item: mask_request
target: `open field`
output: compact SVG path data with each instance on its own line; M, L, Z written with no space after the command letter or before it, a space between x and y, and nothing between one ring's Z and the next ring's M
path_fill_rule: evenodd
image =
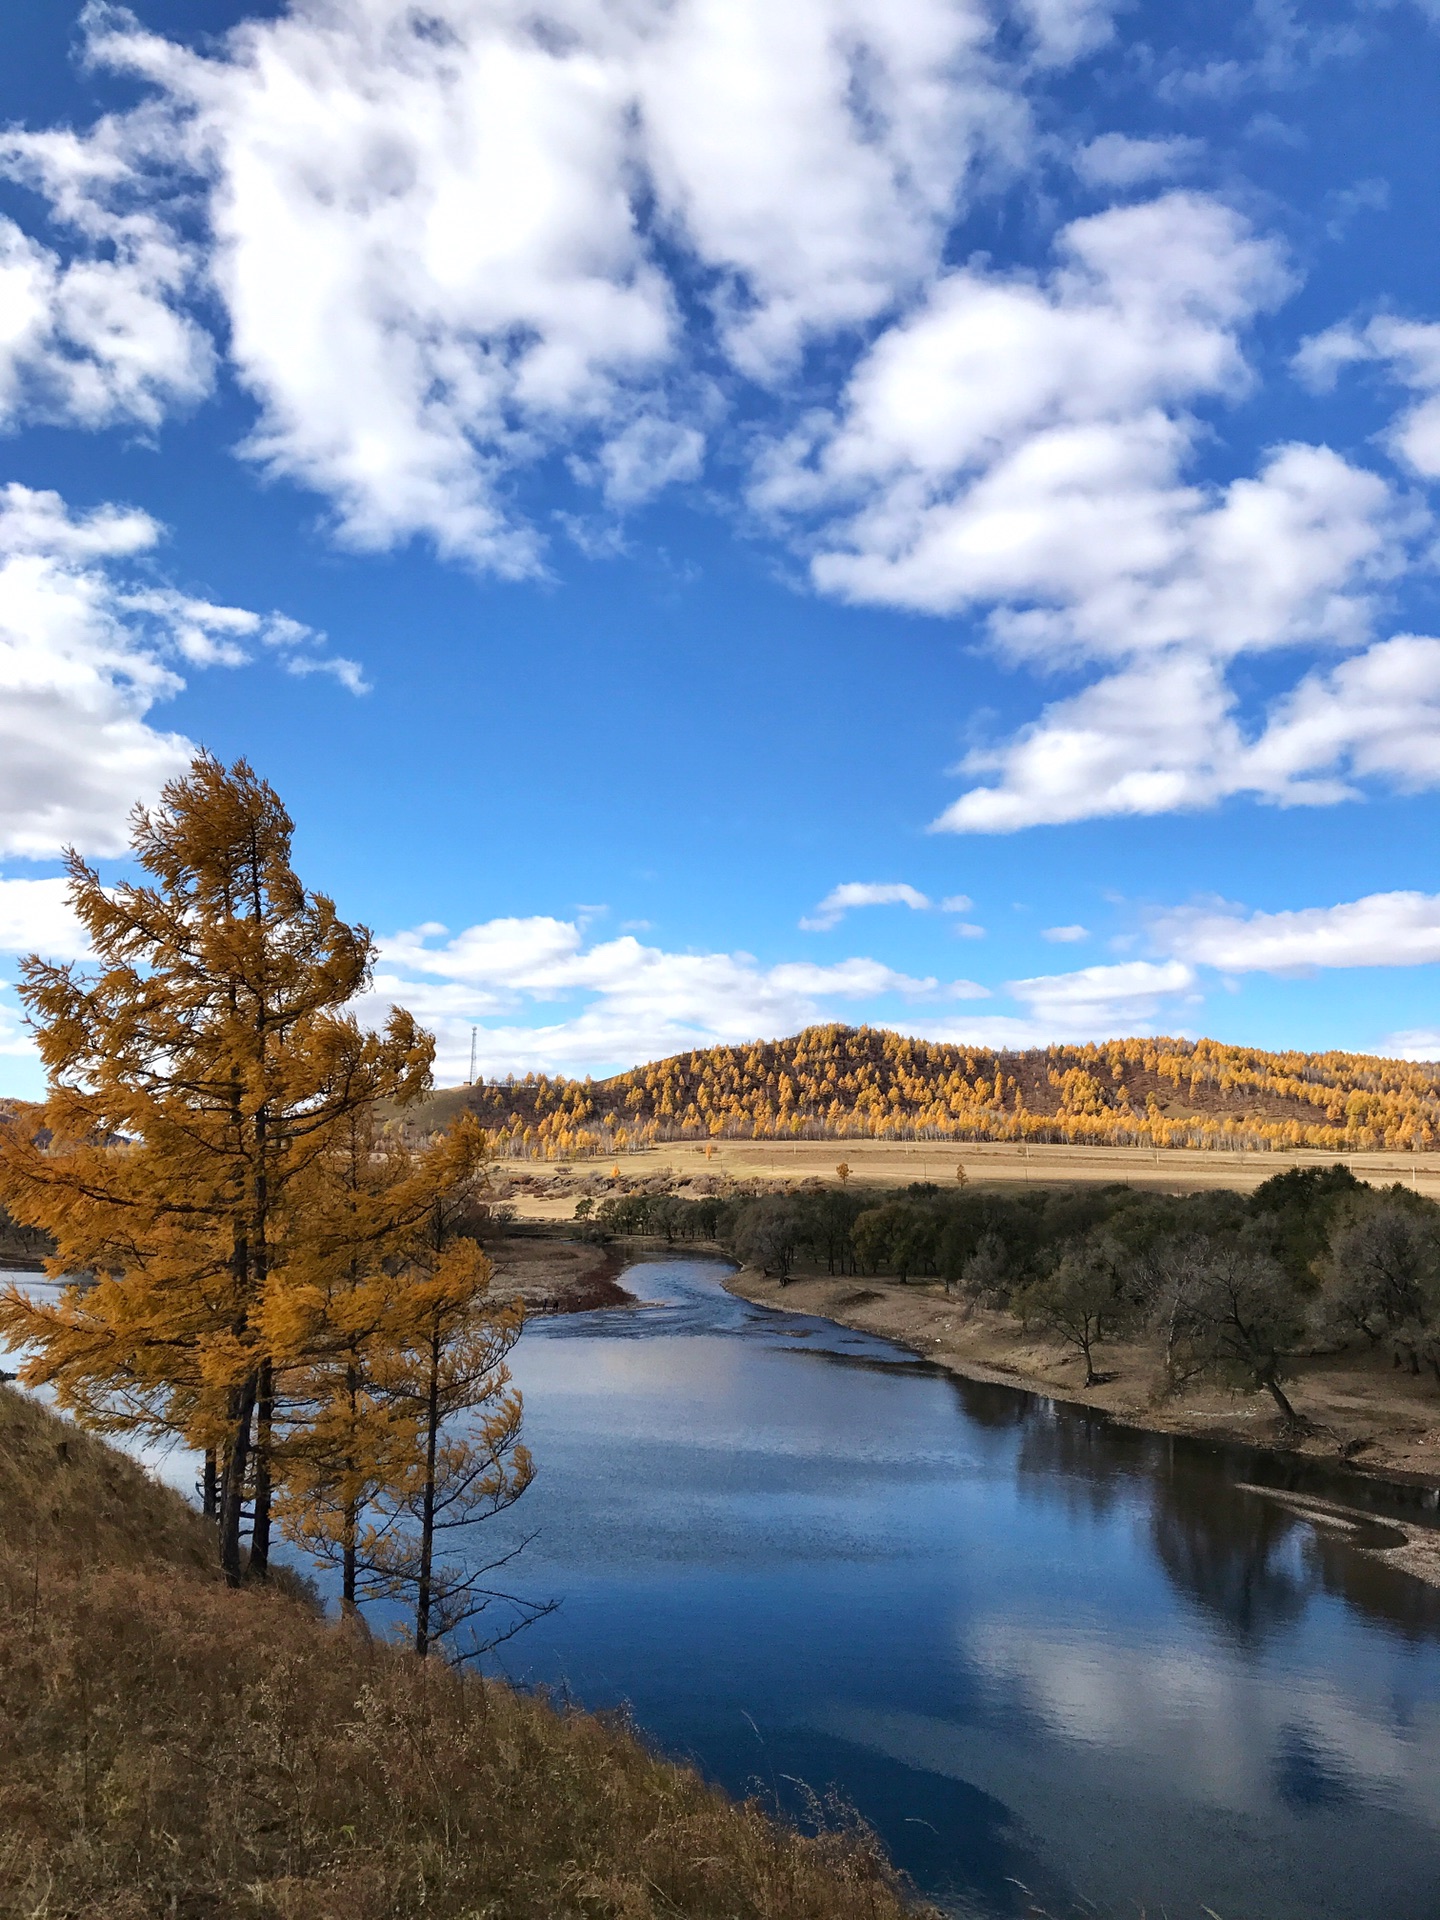
M499 1160L493 1164L497 1182L529 1177L564 1191L509 1191L518 1218L557 1221L572 1218L576 1196L602 1182L617 1165L623 1182L649 1182L672 1174L674 1182L694 1182L704 1176L738 1183L771 1185L815 1179L834 1184L837 1164L848 1164L852 1185L899 1188L921 1180L952 1185L959 1164L972 1184L1126 1183L1175 1193L1227 1187L1246 1192L1290 1167L1331 1165L1341 1158L1359 1178L1378 1186L1399 1182L1440 1201L1440 1152L1414 1155L1396 1151L1336 1155L1307 1150L1292 1152L1241 1152L980 1142L957 1147L944 1142L850 1140L782 1142L721 1140L704 1147L676 1142L607 1159L549 1162Z

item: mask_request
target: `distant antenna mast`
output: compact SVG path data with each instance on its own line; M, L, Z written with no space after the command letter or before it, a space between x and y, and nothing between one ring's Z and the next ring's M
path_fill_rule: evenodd
M468 1085L473 1085L475 1081L476 1065L477 1031L476 1027L472 1026Z

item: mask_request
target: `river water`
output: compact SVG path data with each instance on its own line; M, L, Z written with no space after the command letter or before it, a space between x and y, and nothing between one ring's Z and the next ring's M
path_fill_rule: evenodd
M499 1651L504 1672L598 1707L628 1705L645 1736L737 1793L757 1788L793 1812L833 1787L873 1825L920 1890L955 1916L1080 1915L1237 1920L1436 1920L1440 1913L1440 1594L1241 1485L1294 1477L1286 1461L1116 1428L1086 1410L946 1375L881 1339L737 1300L723 1290L724 1265L694 1258L640 1262L624 1278L645 1306L532 1322L512 1358L540 1474L511 1519L533 1534L510 1584L561 1606ZM179 1451L148 1463L190 1491L196 1462ZM1306 1473L1306 1491L1354 1495L1355 1478ZM1434 1519L1433 1501L1414 1492L1412 1518Z
M737 1792L755 1784L793 1808L801 1789L839 1787L925 1893L959 1916L1081 1911L1252 1920L1435 1920L1440 1913L1440 1594L1238 1484L1270 1470L1251 1454L1114 1428L1084 1410L942 1374L884 1341L728 1296L718 1262L644 1262L624 1282L652 1306L533 1323L513 1357L540 1474L518 1513L537 1532L515 1584L563 1604L502 1651L512 1677L564 1687L587 1706L627 1703L649 1737Z

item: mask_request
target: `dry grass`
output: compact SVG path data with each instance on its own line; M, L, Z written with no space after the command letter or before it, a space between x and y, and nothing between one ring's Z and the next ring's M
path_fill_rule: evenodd
M205 1523L127 1461L8 1389L0 1388L0 1914L46 1920L394 1920L411 1914L433 1920L742 1920L897 1920L905 1908L879 1852L861 1830L802 1836L708 1788L694 1772L653 1758L624 1727L538 1701L325 1624L291 1593L225 1589L213 1575Z
M493 1172L502 1190L513 1173L542 1183L539 1190L504 1191L520 1220L569 1221L577 1198L617 1163L626 1182L662 1181L669 1187L706 1177L766 1188L816 1179L833 1188L838 1163L850 1166L852 1187L898 1188L924 1179L951 1188L959 1164L975 1186L1102 1184L1118 1182L1166 1192L1194 1192L1222 1188L1247 1192L1291 1166L1333 1166L1337 1155L1312 1151L1248 1152L995 1142L948 1143L857 1139L786 1142L721 1140L706 1148L673 1142L610 1159L495 1162ZM1399 1182L1440 1200L1440 1153L1376 1152L1339 1155L1359 1178L1378 1186Z

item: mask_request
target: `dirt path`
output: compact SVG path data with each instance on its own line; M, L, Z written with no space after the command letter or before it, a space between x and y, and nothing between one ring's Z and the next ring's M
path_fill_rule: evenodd
M1300 1442L1282 1428L1267 1397L1208 1387L1170 1398L1157 1396L1158 1352L1145 1342L1109 1343L1095 1352L1102 1383L1086 1390L1080 1358L1022 1328L1013 1318L946 1297L939 1283L902 1283L887 1279L797 1277L785 1285L747 1268L726 1277L725 1286L757 1303L827 1319L893 1340L960 1376L1028 1389L1048 1397L1101 1409L1115 1420L1150 1431L1191 1434L1353 1464L1357 1473L1440 1486L1440 1395L1434 1386L1362 1354L1301 1361L1286 1392L1314 1431ZM1440 1530L1397 1523L1395 1543L1369 1550L1440 1586ZM1327 1502L1334 1526L1372 1525L1375 1516ZM1325 1525L1318 1511L1305 1516Z

